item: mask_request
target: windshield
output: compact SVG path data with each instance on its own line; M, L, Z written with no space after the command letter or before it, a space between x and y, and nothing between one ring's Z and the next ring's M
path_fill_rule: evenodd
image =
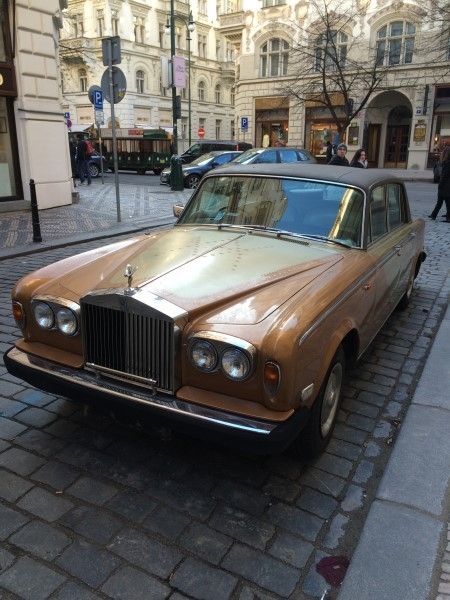
M201 224L264 228L301 235L322 237L354 247L361 247L365 195L362 190L344 185L311 180L269 177L241 176L212 177L203 182L179 219L178 224Z

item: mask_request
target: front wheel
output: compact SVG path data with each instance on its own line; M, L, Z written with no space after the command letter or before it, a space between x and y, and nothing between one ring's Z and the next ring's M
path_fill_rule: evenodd
M304 456L311 458L323 452L329 442L336 422L338 410L340 402L345 370L345 354L341 345L337 350L328 369L326 376L318 395L312 407L309 420L304 430L300 435L299 440L300 447Z

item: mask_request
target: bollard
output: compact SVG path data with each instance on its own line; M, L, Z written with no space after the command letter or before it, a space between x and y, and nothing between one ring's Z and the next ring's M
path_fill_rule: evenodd
M33 242L42 242L42 239L40 229L39 217L37 200L36 195L35 183L33 179L31 179L30 182L31 207L32 216L33 236Z
M180 191L184 190L184 184L182 174L182 162L181 158L177 155L172 155L171 160L171 171L170 175L171 189L174 191Z

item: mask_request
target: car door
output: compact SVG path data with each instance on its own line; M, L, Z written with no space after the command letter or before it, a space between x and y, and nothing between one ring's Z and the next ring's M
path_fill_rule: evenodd
M371 332L372 338L392 312L399 301L399 281L402 271L403 258L398 246L402 237L402 227L397 227L391 232L389 222L389 184L373 187L369 200L369 212L368 251L372 259L374 268L370 282L366 285L375 286L375 294L376 298L372 323Z

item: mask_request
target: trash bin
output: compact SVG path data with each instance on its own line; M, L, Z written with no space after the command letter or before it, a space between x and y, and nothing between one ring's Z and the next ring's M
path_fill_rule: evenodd
M170 175L171 189L175 191L181 191L184 189L184 185L182 175L182 161L179 155L172 155L171 160L171 171Z

